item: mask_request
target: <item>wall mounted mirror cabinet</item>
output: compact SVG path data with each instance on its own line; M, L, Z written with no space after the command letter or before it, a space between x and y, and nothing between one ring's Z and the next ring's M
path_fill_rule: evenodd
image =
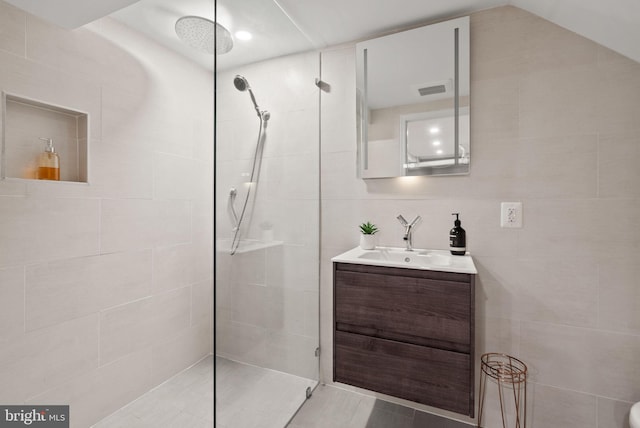
M362 42L356 45L357 112L358 124L358 174L360 178L379 178L404 176L468 174L470 158L470 116L469 105L470 87L469 66L470 62L469 17L463 17Z

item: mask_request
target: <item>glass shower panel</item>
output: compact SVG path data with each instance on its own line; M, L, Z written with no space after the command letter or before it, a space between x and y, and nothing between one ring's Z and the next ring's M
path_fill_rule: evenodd
M227 394L232 387L245 392L243 399L248 400L262 388L272 402L271 406L280 409L270 422L281 420L283 426L304 401L306 389L315 387L319 378L319 359L316 351L319 345L319 94L314 82L319 70L319 54L311 52L291 55L218 72L216 107L216 323L217 415L222 425L239 426L238 416L228 413L238 404L231 402L233 394ZM250 95L237 89L233 83L237 75L243 76L249 83L259 109L269 110L270 116L259 142L260 121ZM240 242L233 256L231 250L236 224L235 217L243 217L239 232ZM247 192L249 196L245 214L241 215ZM258 167L251 182L254 161ZM258 367L266 371L264 375L257 375Z

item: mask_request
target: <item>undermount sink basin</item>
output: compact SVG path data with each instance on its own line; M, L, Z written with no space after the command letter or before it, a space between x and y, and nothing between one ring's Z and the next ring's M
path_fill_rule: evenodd
M359 247L357 247L333 258L332 261L337 262L405 268L476 274L477 271L470 255L459 256L453 255L447 250L414 249L413 251L407 251L403 248L389 247L378 247L373 250L364 250Z

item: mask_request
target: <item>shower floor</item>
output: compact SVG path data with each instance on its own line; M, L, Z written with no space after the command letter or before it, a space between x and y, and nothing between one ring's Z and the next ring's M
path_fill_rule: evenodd
M150 391L93 426L93 428L149 428L153 427L172 428L212 428L214 419L213 406L213 355L205 358L190 368L170 379L156 388Z
M316 386L316 381L280 372L236 362L216 356L216 428L283 428L306 399L306 388Z
M216 393L216 412L215 419L213 406L214 398L214 375L213 356L209 356L190 368L172 378L96 424L92 428L213 428L215 420L215 428L283 428L306 399L306 387L315 387L316 381L276 371L240 363L219 357L215 359Z

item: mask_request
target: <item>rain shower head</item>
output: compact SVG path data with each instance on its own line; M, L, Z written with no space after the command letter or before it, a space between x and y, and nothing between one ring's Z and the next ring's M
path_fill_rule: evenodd
M180 39L188 45L202 52L210 54L223 54L229 52L233 47L233 40L229 31L221 25L203 17L195 16L185 16L180 18L176 21L175 28L176 33Z

